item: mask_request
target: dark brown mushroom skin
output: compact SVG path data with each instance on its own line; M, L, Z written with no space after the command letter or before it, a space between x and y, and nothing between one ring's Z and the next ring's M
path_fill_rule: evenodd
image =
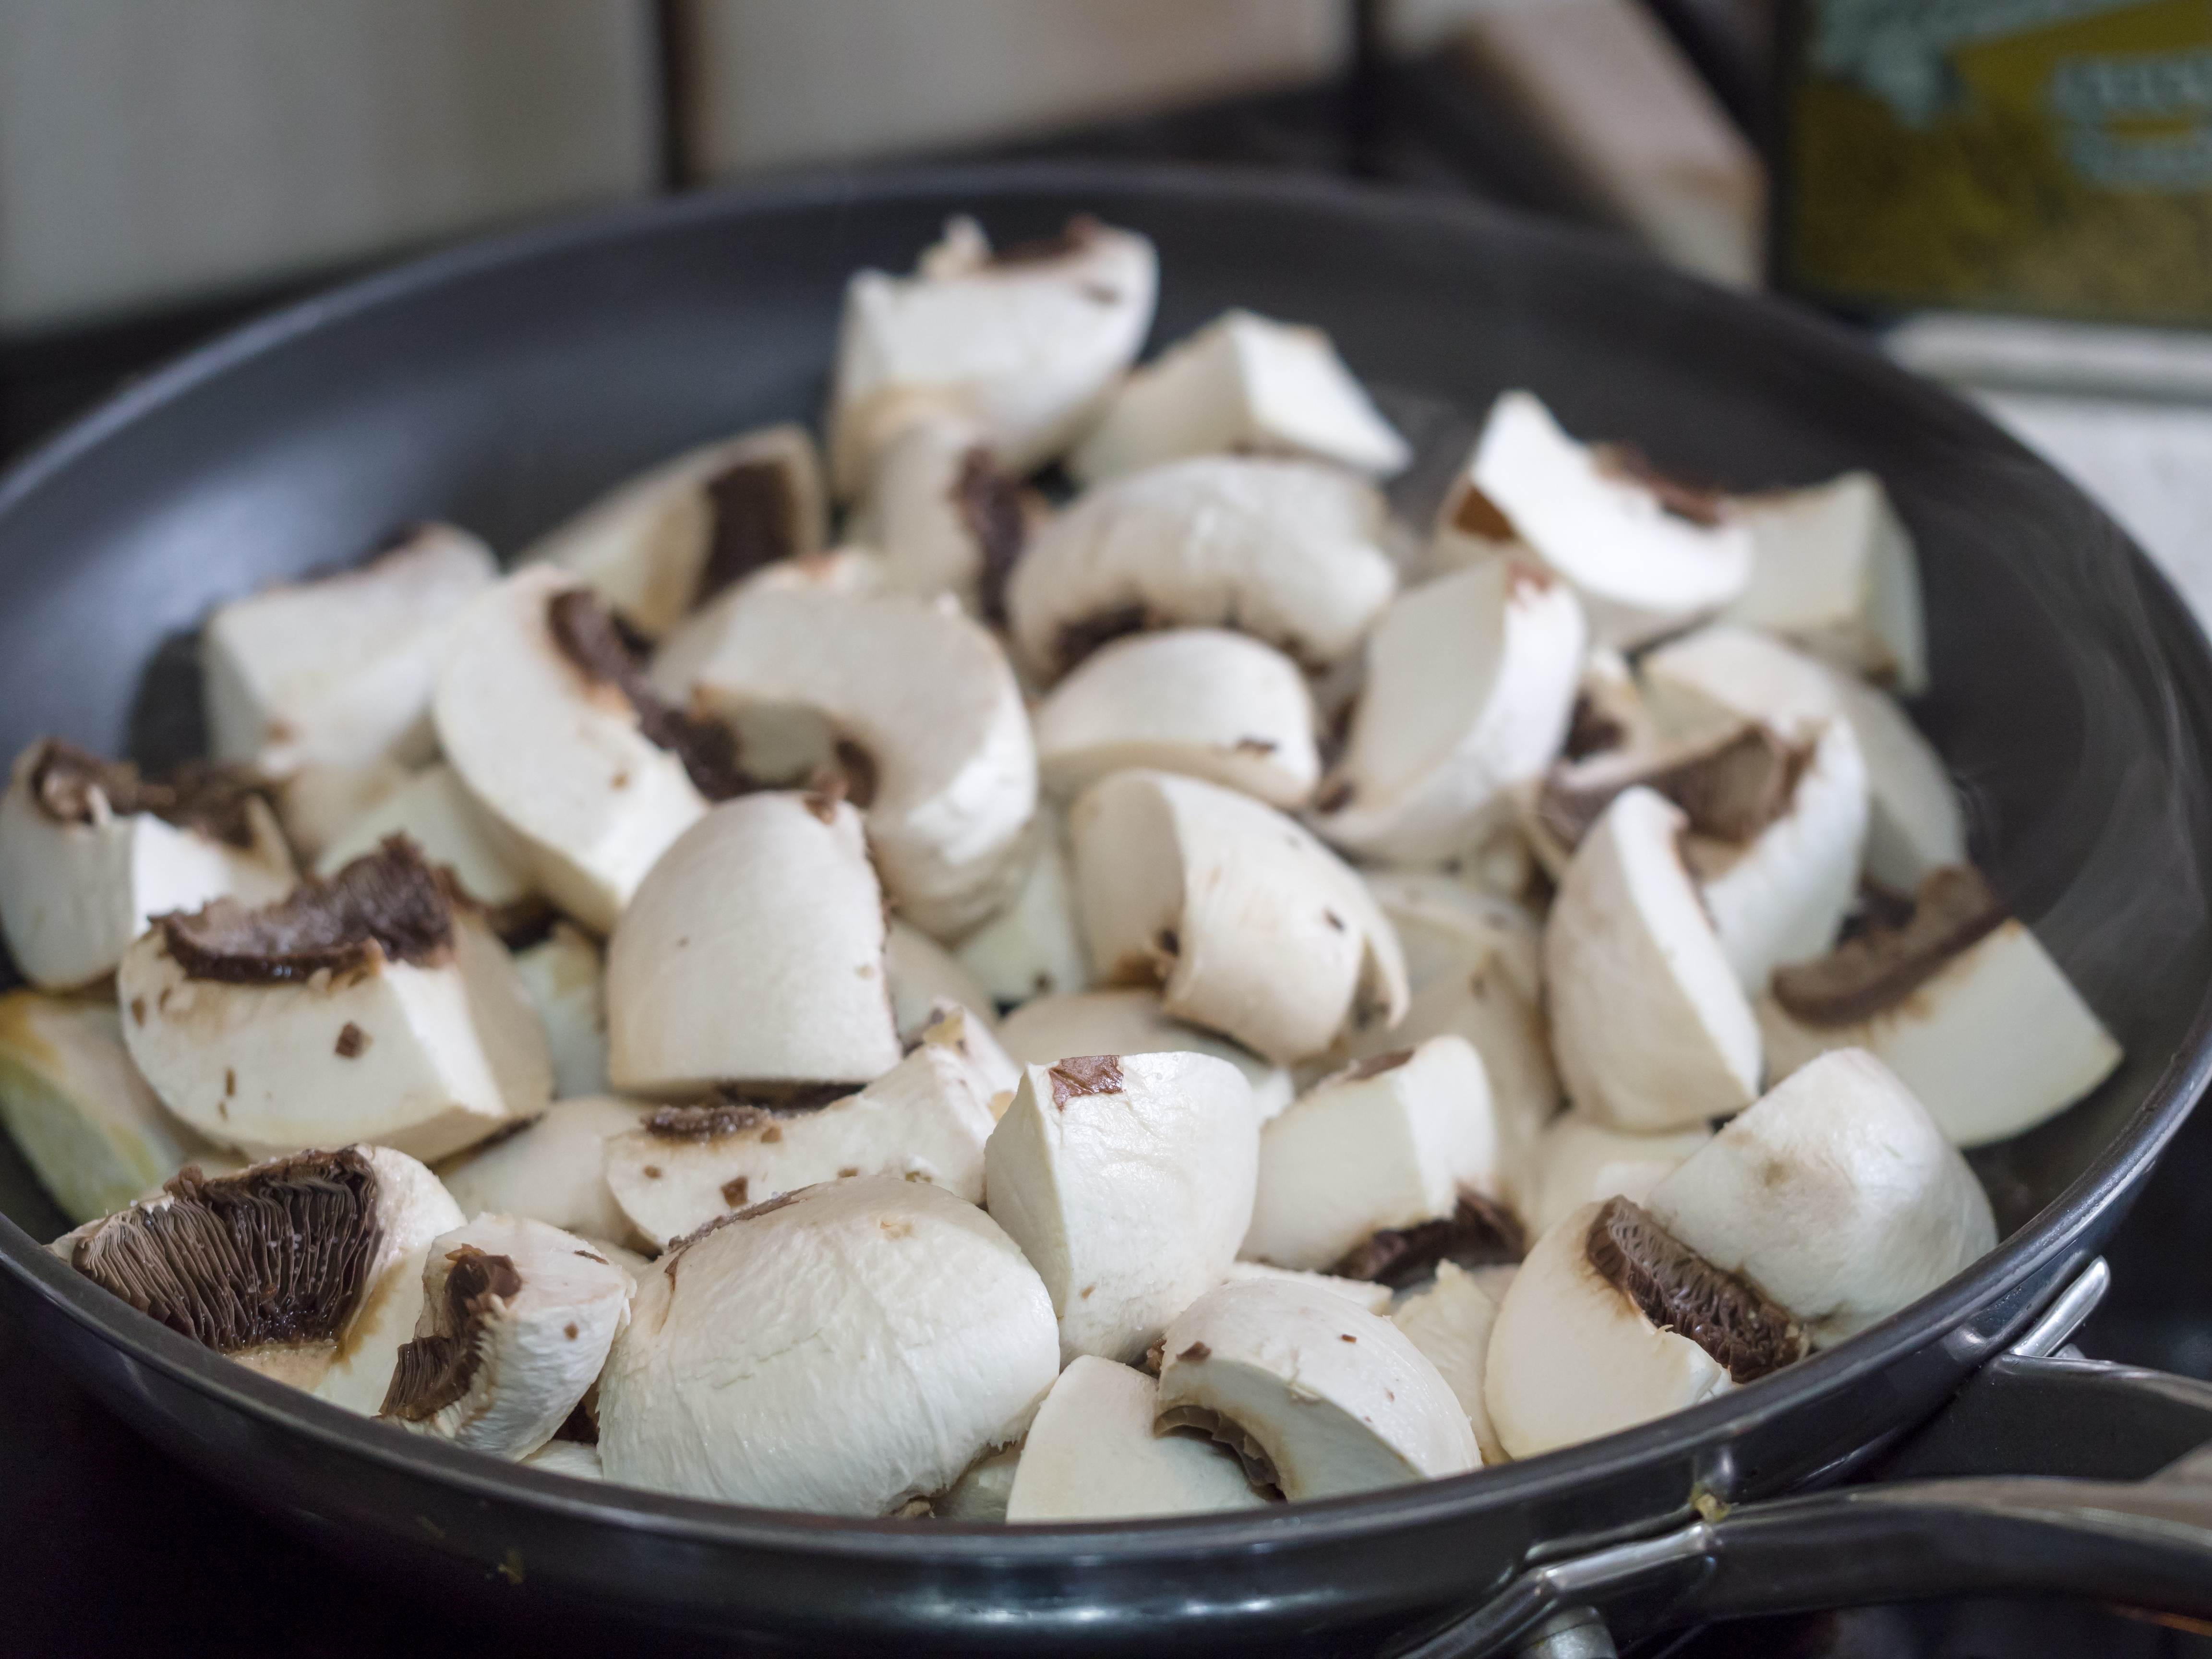
M304 981L319 973L341 974L392 960L428 969L452 960L455 911L452 895L410 840L395 836L325 880L309 880L275 903L252 909L225 896L193 913L171 913L156 920L167 951L191 979L264 986Z
M269 783L251 768L196 762L185 763L164 781L145 780L134 763L109 761L63 738L46 738L31 765L27 780L30 798L45 817L64 826L92 823L94 793L105 799L110 813L120 817L147 812L179 828L191 830L242 850L253 851L258 842L249 803L258 796L266 804Z
M1097 1055L1062 1058L1047 1070L1054 1109L1064 1111L1069 1102L1080 1097L1118 1094L1125 1086L1118 1056Z
M399 1348L392 1380L378 1414L409 1422L425 1421L465 1395L481 1363L482 1339L491 1316L521 1291L524 1282L510 1257L486 1253L474 1245L464 1244L447 1255L448 1267L441 1297L427 1304L434 1321L433 1334L415 1338Z
M681 761L695 787L709 801L726 800L744 792L749 786L739 765L735 736L726 726L670 707L650 690L641 665L641 651L624 635L617 617L594 592L580 587L556 593L547 601L547 625L552 640L569 663L593 684L608 685L622 696L636 716L640 735Z
M1776 968L1770 986L1776 1003L1793 1018L1816 1029L1853 1025L1899 1005L1960 955L2000 927L2008 917L2003 905L1979 872L1969 866L1948 866L1933 871L1922 881L1910 918L1899 925L1875 921L1822 958Z
M1745 1281L1713 1266L1666 1232L1649 1213L1625 1197L1607 1200L1585 1235L1585 1254L1591 1268L1631 1301L1655 1327L1688 1338L1725 1369L1737 1384L1750 1382L1796 1360L1805 1352L1804 1333L1789 1312L1764 1297Z

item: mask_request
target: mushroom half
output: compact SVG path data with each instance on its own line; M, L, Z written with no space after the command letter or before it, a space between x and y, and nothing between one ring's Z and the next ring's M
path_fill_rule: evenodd
M328 878L357 858L373 854L392 836L404 836L428 861L450 872L462 895L491 912L494 927L503 930L536 919L541 926L544 912L497 828L472 799L456 770L441 762L416 774L355 817L322 846L315 859L315 873Z
M1486 1466L1504 1462L1507 1457L1488 1413L1485 1393L1485 1374L1488 1348L1498 1305L1476 1277L1449 1261L1437 1262L1432 1285L1410 1297L1391 1316L1394 1323L1436 1367L1467 1415Z
M604 1097L559 1100L530 1121L441 1167L439 1175L465 1213L528 1218L590 1239L642 1243L608 1185L608 1142L641 1127L654 1109L648 1105Z
M848 538L880 552L886 585L896 591L926 596L951 592L969 612L993 623L1003 622L1005 585L1030 536L1048 512L1042 497L996 462L980 422L938 397L924 395L884 410L878 423L887 434L878 445L865 494L848 527Z
M1054 805L1043 801L1033 817L1025 835L1026 871L1010 901L958 944L955 955L959 968L996 1004L1016 1005L1040 996L1084 991L1091 984L1091 964L1078 915L1068 863L1064 814Z
M1004 1520L1013 1523L1118 1519L1261 1508L1268 1501L1250 1486L1239 1458L1206 1435L1195 1431L1155 1431L1158 1384L1141 1370L1095 1355L1074 1358L1057 1378L1030 1426L1007 1497Z
M1541 1237L1571 1212L1588 1203L1617 1196L1644 1203L1652 1187L1711 1139L1711 1129L1702 1125L1664 1133L1638 1133L1612 1128L1580 1111L1569 1110L1550 1121L1537 1138L1530 1160L1509 1188L1509 1200L1531 1237Z
M902 1046L913 1042L934 1017L938 1002L950 1002L972 1012L982 1024L992 1025L993 997L958 959L924 933L893 917L887 925L884 950L886 981L898 1037Z
M602 953L598 944L579 928L557 921L544 939L514 951L512 960L517 975L538 1012L546 1034L556 1100L606 1094L611 1090Z
M1001 1045L1018 1063L1048 1066L1065 1055L1094 1054L1127 1054L1176 1052L1208 1055L1229 1062L1243 1073L1252 1091L1255 1115L1263 1122L1289 1105L1296 1089L1287 1069L1270 1064L1235 1042L1168 1016L1156 991L1139 988L1038 996L1008 1013L997 1033Z

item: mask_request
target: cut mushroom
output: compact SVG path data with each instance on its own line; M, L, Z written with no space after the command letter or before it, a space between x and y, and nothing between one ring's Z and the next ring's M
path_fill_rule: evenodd
M1454 521L1504 552L1522 546L1579 593L1595 641L1626 651L1729 604L1744 592L1752 572L1753 544L1749 530L1724 518L1720 500L1656 475L1633 451L1617 446L1587 447L1567 436L1538 398L1518 391L1504 393L1493 406L1456 500Z
M435 752L429 709L441 661L462 613L497 577L496 561L481 540L450 526L419 526L362 568L272 589L221 606L207 623L199 645L207 723L212 750L218 760L251 763L270 775L285 776L310 763L360 768L384 759L420 765Z
M1059 1322L1061 1359L1091 1353L1127 1362L1139 1358L1173 1316L1222 1279L1252 1218L1259 1136L1249 1086L1234 1066L1201 1054L1158 1054L1073 1057L1027 1067L1012 1103L989 1137L984 1161L991 1213L1038 1270Z
M791 728L793 711L810 711L822 723L831 752L802 758L842 769L848 794L862 811L884 885L906 920L939 938L955 938L985 918L1009 896L1019 872L1012 855L1036 802L1036 756L1018 684L994 638L954 607L904 595L853 597L750 589L732 595L680 629L655 659L651 683L660 696L719 719L735 729L746 771L763 781L804 781L766 769L755 759L763 719Z
M1048 683L1108 640L1146 628L1235 627L1316 668L1350 653L1395 591L1395 568L1381 545L1386 514L1378 492L1356 477L1316 464L1246 457L1206 457L1154 467L1089 490L1036 536L1012 573L1006 595L1013 637L1027 665Z
M1480 1057L1464 1038L1443 1035L1412 1049L1367 1060L1310 1089L1261 1131L1257 1200L1240 1254L1290 1268L1333 1270L1340 1276L1397 1281L1427 1268L1457 1241L1464 1204L1469 1229L1498 1217L1498 1146L1488 1085Z
M1620 1195L1641 1205L1656 1183L1711 1139L1711 1131L1704 1126L1662 1133L1633 1133L1611 1128L1577 1110L1560 1115L1542 1130L1523 1176L1509 1188L1508 1197L1532 1238L1547 1233L1570 1212L1590 1202Z
M1679 841L1688 819L1681 811L1649 788L1635 787L1615 798L1574 854L1547 923L1544 952L1554 1050L1569 1096L1577 1105L1608 1127L1645 1133L1681 1127L1741 1109L1755 1097L1761 1060L1758 1025L1680 855Z
M1081 992L1091 985L1091 958L1080 929L1067 862L1064 817L1054 805L1041 804L1026 833L1028 859L1026 872L1009 903L961 942L955 953L960 968L996 1002L1012 1006L1039 996Z
M1498 1305L1473 1275L1448 1260L1437 1263L1433 1286L1410 1297L1392 1316L1394 1323L1437 1369L1468 1417L1486 1465L1505 1462L1505 1454L1489 1415L1485 1398L1485 1371L1490 1340Z
M636 1235L607 1183L607 1142L642 1127L653 1109L636 1103L599 1097L558 1100L535 1119L440 1170L445 1185L466 1216L501 1215L532 1218L592 1240L648 1242Z
M1064 1056L1097 1054L1125 1054L1175 1052L1204 1054L1230 1062L1242 1072L1251 1089L1256 1116L1264 1123L1289 1104L1296 1090L1289 1071L1268 1063L1237 1044L1167 1016L1155 991L1134 988L1042 996L1024 1004L1007 1016L997 1033L1002 1047L1019 1064L1050 1065Z
M981 1210L926 1183L861 1177L813 1187L738 1213L682 1242L644 1279L599 1384L599 1444L606 1479L626 1485L763 1507L878 1516L951 1483L982 1452L1018 1439L1059 1370L1059 1337L1048 1294L1018 1249Z
M993 998L954 956L926 934L894 917L888 924L884 950L884 969L898 1038L902 1045L913 1042L934 1017L935 1004L945 1000L969 1010L986 1028L992 1024Z
M1131 375L1115 392L1103 416L1069 458L1069 471L1086 484L1181 457L1223 453L1286 454L1332 462L1374 477L1402 471L1411 458L1410 447L1376 410L1323 331L1282 323L1240 309L1231 309Z
M695 1097L718 1083L799 1085L866 1083L890 1070L901 1053L884 976L884 902L864 844L860 818L850 805L817 795L775 793L748 795L720 805L670 848L640 888L610 942L605 985L612 1082L622 1091L670 1098Z
M272 793L276 814L295 857L311 864L331 842L389 796L418 776L417 771L387 757L358 766L309 764L275 782Z
M1224 1285L1200 1297L1173 1321L1164 1334L1158 1398L1158 1427L1204 1429L1239 1453L1254 1482L1275 1486L1291 1501L1358 1492L1465 1473L1480 1467L1482 1458L1467 1415L1433 1364L1389 1320L1366 1314L1334 1292L1278 1280Z
M520 1461L529 1467L571 1478L598 1481L605 1478L597 1445L568 1439L555 1438Z
M1141 346L1152 320L1158 277L1157 254L1147 238L1079 217L1054 239L994 252L975 221L963 217L949 221L943 240L923 253L915 275L902 278L866 269L849 279L840 328L830 419L833 459L840 492L851 495L865 479L887 403L902 391L933 392L977 422L1000 465L1019 475L1054 458L1089 422Z
M1485 1400L1503 1450L1516 1460L1592 1439L1686 1408L1784 1367L1802 1355L1805 1334L1790 1314L1668 1234L1651 1215L1618 1196L1575 1209L1537 1242L1506 1291L1492 1328L1485 1369Z
M248 776L227 768L185 772L167 783L146 783L133 765L106 762L61 739L45 739L17 756L0 807L0 921L10 953L24 976L44 989L65 990L90 983L112 970L155 915L228 896L247 904L267 903L288 892L296 875L273 813Z
M514 969L537 1011L545 1032L556 1100L606 1094L610 1090L603 963L599 946L580 930L564 922L556 923L548 937L513 954Z
M1319 1273L1280 1267L1265 1262L1240 1261L1231 1263L1221 1282L1233 1284L1273 1280L1284 1280L1328 1291L1344 1297L1370 1314L1389 1315L1396 1294L1389 1285L1372 1280L1354 1279Z
M503 947L475 915L457 908L410 843L397 839L325 881L309 882L277 903L254 910L222 899L197 912L167 915L126 954L117 978L125 1037L132 1059L168 1108L211 1139L255 1154L366 1139L429 1160L449 1155L543 1108L551 1096L551 1073L544 1031Z
M1167 1013L1221 1032L1280 1064L1325 1052L1347 1026L1396 1026L1408 1003L1403 958L1394 931L1358 877L1303 828L1251 798L1207 782L1157 772L1129 771L1104 777L1077 800L1069 816L1079 906L1098 978L1109 983L1159 979Z
M687 451L621 484L532 544L522 556L523 562L550 562L588 584L626 622L652 639L664 636L687 613L767 564L819 552L826 539L826 511L821 472L812 441L802 427L787 424L754 430Z
M2123 1055L2119 1046L2026 926L2008 917L1979 875L1964 867L1936 872L1923 883L1914 914L1902 928L1875 927L1822 959L1779 969L1758 1010L1773 1076L1786 1079L1823 1053L1844 1048L1866 1048L1895 1073L1956 1145L1972 1147L2022 1133L2083 1097L2115 1069Z
M726 736L702 728L653 699L604 605L571 576L541 565L511 574L465 612L440 678L434 708L440 742L471 795L514 837L514 855L535 886L586 926L607 933L661 853L737 784Z
M982 1455L950 1486L929 1497L933 1518L947 1521L994 1523L1006 1522L1009 1495L1018 1469L1022 1449L1018 1445L997 1449Z
M1005 1519L1012 1523L1117 1519L1260 1508L1267 1501L1248 1483L1240 1458L1206 1434L1190 1430L1155 1433L1158 1385L1141 1370L1100 1357L1079 1356L1063 1370L1036 1414L1008 1494Z
M155 1195L82 1229L64 1241L75 1269L157 1321L258 1370L363 1413L374 1413L420 1306L422 1266L432 1240L463 1219L436 1178L414 1159L388 1149L359 1146L293 1155L210 1179L188 1168Z
M1893 1073L1864 1050L1844 1049L1820 1056L1776 1086L1650 1190L1647 1208L1659 1224L1716 1267L1740 1275L1802 1321L1815 1347L1832 1346L1920 1298L1996 1247L1996 1231L1988 1200L1969 1166L1929 1113Z
M616 1334L627 1319L633 1285L630 1275L575 1237L538 1220L483 1214L433 1241L423 1272L422 1304L412 1340L400 1348L379 1415L492 1456L520 1461L550 1441L597 1380Z
M995 623L1004 619L1004 590L1008 575L1046 510L1042 499L996 462L979 422L939 399L922 396L879 423L890 431L878 446L864 499L848 534L881 552L889 587L921 596L951 592L969 612Z
M526 878L507 854L495 826L487 821L452 767L440 763L418 773L349 823L325 844L316 859L315 872L327 878L356 858L372 854L390 836L400 834L412 842L428 862L450 870L465 896L492 912L494 927L519 915L533 897Z
M1753 568L1748 586L1724 612L1727 620L1788 636L1817 654L1911 697L1927 690L1926 647L1918 569L1911 540L1875 475L1856 471L1819 486L1740 499L1731 503L1730 516L1751 532Z
M1065 799L1110 771L1141 766L1194 776L1243 791L1281 809L1296 808L1311 793L1318 775L1312 696L1297 668L1279 653L1247 636L1218 629L1192 628L1141 634L1107 643L1074 668L1036 711L1039 766L1046 789Z
M1440 861L1469 851L1510 805L1507 792L1537 777L1558 754L1570 731L1587 641L1581 608L1571 589L1533 567L1499 558L1442 576L1401 593L1383 613L1366 643L1367 683L1355 709L1345 756L1322 791L1314 823L1326 838L1358 855L1413 863Z

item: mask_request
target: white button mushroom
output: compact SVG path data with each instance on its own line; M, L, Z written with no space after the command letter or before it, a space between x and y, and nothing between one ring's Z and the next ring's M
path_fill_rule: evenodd
M492 1214L529 1218L590 1239L623 1241L638 1238L607 1182L607 1141L641 1127L653 1108L636 1103L596 1096L556 1101L534 1120L440 1168L441 1177L465 1216Z
M887 926L884 951L885 974L898 1037L902 1044L913 1042L934 1016L934 1006L940 1001L951 1002L970 1011L986 1028L994 1024L992 996L955 957L927 935L893 916Z
M1325 1273L1281 1267L1266 1262L1239 1261L1231 1263L1221 1282L1233 1284L1269 1280L1284 1280L1327 1291L1344 1297L1370 1314L1389 1315L1396 1294L1389 1285L1370 1280L1353 1279Z
M1047 512L1041 497L999 465L976 420L925 393L884 412L876 424L889 434L879 442L866 493L847 532L850 539L880 550L889 588L918 595L952 594L969 613L1002 621L1005 582L1032 531Z
M315 860L315 872L327 878L356 858L373 854L390 836L404 835L416 845L428 862L449 869L465 896L492 912L495 928L534 906L530 883L508 853L497 827L475 803L453 767L441 763L417 773L349 822L322 847Z
M1509 1186L1508 1196L1531 1237L1545 1235L1569 1212L1589 1202L1620 1195L1642 1204L1652 1187L1711 1139L1711 1130L1704 1126L1658 1133L1636 1133L1612 1128L1577 1110L1559 1115L1542 1129L1523 1173Z
M1059 1340L1048 1297L1019 1249L982 1211L926 1183L863 1177L805 1189L736 1214L679 1244L644 1279L600 1382L599 1415L602 1463L610 1481L723 1501L834 1514L883 1515L951 1483L984 1450L1018 1439L1058 1371Z
M1375 477L1402 471L1412 456L1408 445L1379 414L1322 330L1277 322L1243 309L1231 309L1135 372L1118 388L1098 422L1069 457L1069 470L1086 484L1184 456L1233 452L1297 455L1340 465Z
M1158 1054L1065 1058L1049 1066L1031 1065L984 1151L990 1212L1037 1268L1059 1322L1062 1360L1086 1352L1128 1362L1139 1358L1171 1318L1202 1292L1220 1283L1251 1220L1258 1153L1258 1127L1248 1085L1235 1067L1206 1055Z
M117 976L125 1037L132 1059L167 1107L210 1139L255 1154L363 1139L431 1159L459 1151L549 1102L552 1076L543 1030L503 947L473 915L456 908L410 844L398 839L325 882L310 882L278 903L252 911L224 899L195 913L167 915L127 953Z
M1481 1456L1467 1415L1433 1364L1390 1321L1364 1313L1334 1292L1278 1280L1223 1285L1196 1300L1165 1331L1158 1397L1159 1427L1202 1427L1241 1453L1252 1480L1275 1486L1292 1501L1361 1492L1464 1473L1480 1467Z
M865 1083L887 1072L901 1056L883 969L884 922L881 893L867 859L860 817L849 805L818 795L776 793L746 795L718 806L664 854L637 892L611 939L605 981L611 1078L617 1090L662 1097L695 1097L716 1083L779 1084Z
M239 775L219 769L161 784L148 783L130 765L107 763L63 740L47 738L17 756L0 809L0 919L12 957L26 977L43 988L63 991L88 983L112 971L153 916L227 896L253 905L281 898L296 876L270 805Z
M995 1003L1018 1004L1039 996L1084 991L1091 985L1091 963L1077 913L1066 852L1064 815L1049 803L1041 803L1025 834L1027 869L1011 901L960 943L955 953L958 965Z
M544 1028L554 1079L555 1098L564 1099L605 1094L610 1091L603 963L599 946L580 930L560 921L543 940L513 953L513 965Z
M1498 1306L1474 1275L1449 1261L1438 1262L1431 1287L1412 1296L1392 1316L1393 1322L1437 1368L1468 1416L1486 1465L1505 1462L1505 1454L1489 1415L1485 1396L1485 1372L1491 1335Z
M1103 1358L1085 1355L1076 1358L1058 1377L1030 1427L1008 1493L1005 1520L1012 1523L1103 1520L1261 1508L1267 1501L1248 1483L1240 1460L1206 1435L1189 1430L1155 1433L1157 1384L1141 1370Z
M1831 1346L1918 1299L1996 1246L1996 1231L1987 1198L1963 1158L1895 1074L1863 1050L1844 1049L1820 1056L1786 1079L1652 1188L1646 1206L1659 1224L1717 1267L1741 1275L1802 1321L1815 1346Z
M1131 988L1042 996L1022 1005L1008 1015L997 1033L1003 1047L1018 1063L1047 1065L1068 1055L1179 1052L1209 1055L1236 1065L1251 1087L1256 1115L1264 1123L1289 1104L1296 1091L1290 1071L1270 1064L1237 1044L1167 1016L1155 991Z
M1303 828L1258 801L1217 785L1158 772L1127 771L1101 779L1076 802L1069 815L1079 901L1096 969L1105 983L1160 979L1167 1013L1226 1034L1277 1063L1289 1063L1325 1052L1347 1025L1397 1025L1408 1002L1402 956L1393 930L1358 877Z

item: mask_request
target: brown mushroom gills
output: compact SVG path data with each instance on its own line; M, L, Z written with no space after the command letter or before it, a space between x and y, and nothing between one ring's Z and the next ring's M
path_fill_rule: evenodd
M1585 1253L1595 1272L1629 1298L1654 1326L1694 1341L1741 1385L1765 1376L1801 1358L1805 1349L1803 1332L1791 1316L1741 1279L1713 1266L1666 1232L1647 1212L1624 1197L1607 1200L1586 1235Z
M94 792L104 799L112 815L149 813L173 825L247 851L255 846L255 835L247 805L256 795L266 799L267 781L250 768L194 762L181 766L166 781L146 781L134 763L108 761L62 738L46 739L32 767L28 781L32 799L46 817L65 825L91 823Z
M448 1267L442 1298L432 1304L434 1333L414 1339L399 1348L392 1376L379 1414L410 1422L422 1422L465 1396L480 1364L482 1340L486 1327L501 1304L519 1294L524 1281L509 1257L488 1253L465 1243L447 1255Z
M1810 1026L1832 1028L1856 1024L1899 1004L1959 955L1995 930L2007 919L2003 905L1979 872L1969 866L1948 866L1933 871L1923 880L1910 918L1900 926L1875 923L1824 957L1776 968L1770 981L1774 1000L1788 1014Z
M1672 801L1687 815L1692 833L1733 844L1744 845L1786 813L1810 750L1793 747L1761 723L1741 723L1696 742L1665 744L1648 750L1613 750L1551 769L1540 792L1535 811L1540 827L1569 850L1578 845L1615 798L1632 787L1649 787Z
M727 799L744 792L748 783L738 764L736 737L720 723L684 713L661 702L647 686L636 653L611 610L590 590L577 587L555 595L548 601L547 623L553 641L569 662L593 683L610 686L623 696L636 715L639 732L656 746L678 757L698 793L712 802Z
M366 968L382 959L431 968L449 961L453 940L453 907L450 894L411 841L397 835L327 879L310 879L275 903L252 909L228 897L219 898L196 912L166 915L158 921L169 953L191 979L263 985L302 981L320 972L336 973Z
M1525 1253L1525 1232L1517 1218L1499 1202L1469 1188L1462 1188L1452 1214L1407 1228L1378 1230L1325 1271L1334 1277L1401 1286L1431 1271L1447 1258L1465 1266L1518 1261Z

